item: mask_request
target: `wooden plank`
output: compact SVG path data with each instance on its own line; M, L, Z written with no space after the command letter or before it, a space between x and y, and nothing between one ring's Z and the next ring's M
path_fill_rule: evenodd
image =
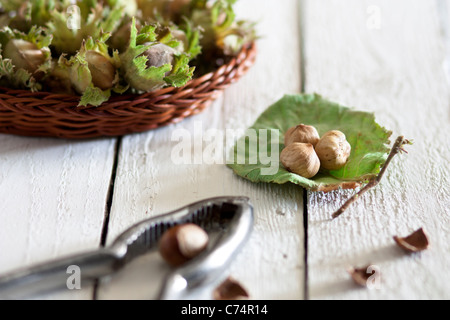
M98 248L102 229L106 199L114 154L114 140L94 140L82 142L71 142L63 140L28 138L0 135L0 274L27 266L68 255ZM73 299L92 299L92 289L87 287L83 290L69 293L64 291L44 298Z
M306 0L304 8L306 75L306 91L319 93L335 101L367 111L375 112L379 123L394 131L394 136L403 135L415 141L414 146L409 147L410 155L396 157L381 185L367 194L342 217L330 222L330 216L349 196L351 192L310 193L308 201L309 226L308 231L309 246L308 250L309 294L312 299L450 299L450 275L448 271L450 246L449 219L450 200L448 166L450 160L448 103L450 91L443 69L445 50L435 1L348 0L344 2L335 0ZM395 235L407 235L423 226L430 236L431 249L421 254L408 256L396 247L392 239ZM346 271L347 266L362 266L376 264L381 270L381 286L379 290L358 289L351 281Z
M444 68L448 83L450 84L450 3L446 0L437 0L437 8L439 16L439 19L441 30L442 35L444 39L445 49L445 55L446 57L444 63Z
M255 185L237 177L223 164L197 164L176 165L171 162L171 152L178 142L171 142L172 133L176 130L184 129L194 134L214 129L224 133L226 129L246 129L272 103L286 93L298 92L300 87L299 34L297 1L286 0L282 6L273 1L246 0L238 3L238 16L258 21L258 33L264 37L258 43L259 51L258 60L252 71L237 84L228 89L225 95L201 115L186 120L181 124L143 134L130 136L124 139L121 151L108 236L109 243L122 231L137 221L169 211L198 200L211 197L229 195L242 195L250 197L255 207L256 221L254 232L250 241L229 270L230 274L242 282L254 299L298 299L303 297L304 287L304 266L302 204L303 190L292 186ZM99 299L139 299L154 298L162 277L168 270L166 265L157 257L151 255L138 260L106 284L102 285L98 293Z

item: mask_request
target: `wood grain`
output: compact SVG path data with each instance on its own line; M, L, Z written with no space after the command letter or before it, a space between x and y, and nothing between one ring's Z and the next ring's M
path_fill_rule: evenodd
M82 142L74 142L52 139L37 139L0 135L0 274L20 268L64 256L95 249L99 247L104 214L106 196L110 179L115 140L97 140ZM87 299L92 298L92 290L88 287L80 292L57 294L58 299L72 298Z
M302 13L305 89L344 104L375 113L379 123L392 131L415 141L414 146L408 147L409 154L395 158L381 184L369 192L337 220L331 222L331 215L353 192L308 193L308 280L305 285L303 190L293 185L277 186L251 183L236 176L223 164L208 163L200 156L207 148L219 145L204 140L199 149L192 146L194 164L173 164L172 153L178 142L171 139L174 133L184 130L198 141L206 132L245 129L271 104L287 93L298 93L301 87L300 34L297 1L244 0L237 3L238 16L258 21L259 51L257 63L247 76L233 86L204 113L173 126L123 138L120 153L107 238L108 245L127 227L146 218L158 215L204 198L227 195L249 195L255 208L256 220L252 238L227 272L243 284L253 299L303 299L306 285L311 299L450 299L450 276L448 272L450 245L450 194L448 170L450 159L450 75L449 4L447 0L400 0L396 1L380 0L302 0ZM0 135L0 274L46 260L97 248L100 243L104 214L114 157L116 139L80 141L33 139ZM96 293L98 299L152 299L157 294L164 275L170 270L156 252L137 260L117 275L102 282ZM430 239L430 249L420 254L407 255L394 244L393 236L406 236L423 226ZM381 274L381 287L373 290L356 287L347 271L348 266L362 267L373 264ZM80 291L56 293L43 299L91 299L93 294L91 286Z
M258 42L259 52L256 65L240 82L227 90L225 95L205 112L178 125L148 133L126 137L121 148L117 178L109 228L108 242L112 241L120 232L137 221L169 211L198 200L211 197L229 195L242 195L250 197L255 208L256 221L252 238L228 272L247 288L253 299L302 299L304 290L303 211L303 190L294 186L256 185L237 177L223 164L209 164L201 159L201 151L206 149L211 143L205 141L193 155L193 159L203 164L172 164L171 152L178 142L171 141L172 134L178 130L186 130L194 136L193 140L202 142L201 135L212 129L225 133L226 129L247 129L267 107L286 93L298 92L300 88L299 37L297 1L285 0L282 7L273 1L246 0L237 3L238 17L258 21L258 33L264 37ZM154 297L162 277L169 269L158 257L150 256L141 259L100 288L98 295L99 299L142 299Z
M345 2L334 0L306 0L303 15L305 30L306 85L307 92L316 92L341 103L375 113L379 123L394 131L394 136L403 135L415 141L414 146L408 147L409 155L396 158L381 184L362 198L341 218L330 222L330 216L349 196L351 192L310 193L308 199L309 228L308 233L308 277L309 294L312 299L450 299L450 275L448 269L450 246L450 197L448 167L450 159L449 137L449 86L444 73L445 45L440 26L437 2L418 0L413 1L351 0ZM429 234L432 248L422 254L407 255L395 246L392 237L396 235L406 236L423 226ZM377 265L381 273L381 286L378 290L360 289L354 285L346 271L347 266L362 267L369 264Z

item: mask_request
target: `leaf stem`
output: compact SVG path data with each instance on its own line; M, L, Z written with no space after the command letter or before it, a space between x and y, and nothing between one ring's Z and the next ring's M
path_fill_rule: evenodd
M332 215L332 218L335 219L342 215L348 208L364 194L372 188L378 185L383 177L385 173L393 158L398 154L403 152L408 153L403 149L403 145L412 144L412 142L406 139L402 136L397 138L397 139L385 163L378 176L369 181L367 185L345 202L343 206Z

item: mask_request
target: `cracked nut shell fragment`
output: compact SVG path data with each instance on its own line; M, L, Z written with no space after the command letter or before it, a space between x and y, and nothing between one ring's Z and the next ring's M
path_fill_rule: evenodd
M367 287L367 284L369 279L372 275L372 273L368 273L370 266L368 266L364 268L356 268L352 267L347 270L348 272L351 276L354 282L358 285L362 287Z
M227 279L214 290L213 295L214 300L245 300L249 298L248 292L244 289L240 283L233 279L230 277Z
M429 246L429 241L427 236L423 228L421 228L407 237L402 238L397 236L393 237L398 246L406 251L411 253L415 253L427 250Z

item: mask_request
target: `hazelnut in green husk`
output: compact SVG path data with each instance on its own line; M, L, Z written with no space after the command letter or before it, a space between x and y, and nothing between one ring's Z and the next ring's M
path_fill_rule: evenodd
M51 55L49 47L53 37L45 35L42 29L34 27L27 33L25 33L5 27L0 32L1 57L0 60L0 82L5 82L10 86L17 88L27 88L36 91L41 89L41 85L37 81L42 80L50 72L51 66Z

